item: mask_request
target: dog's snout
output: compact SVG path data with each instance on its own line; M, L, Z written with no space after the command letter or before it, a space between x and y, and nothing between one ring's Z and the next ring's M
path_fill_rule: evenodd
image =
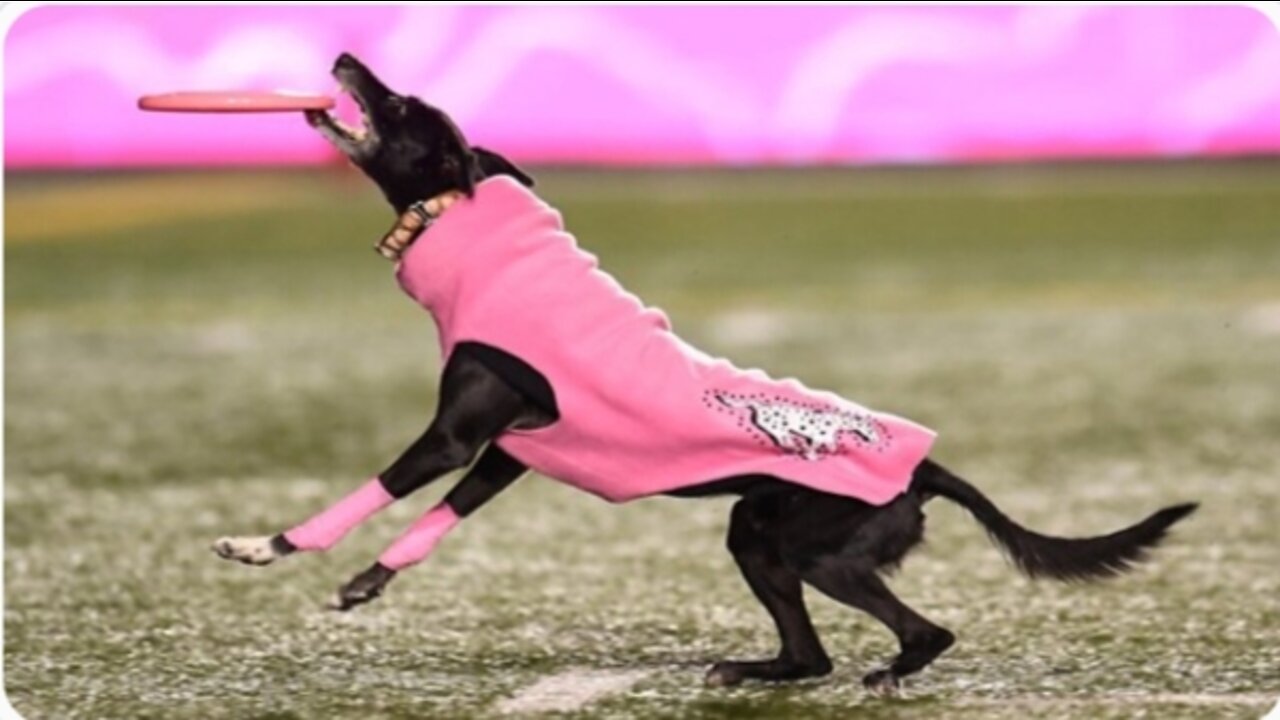
M334 63L333 70L335 72L342 70L346 70L357 69L361 67L360 63L354 56L347 52L342 52L337 58Z

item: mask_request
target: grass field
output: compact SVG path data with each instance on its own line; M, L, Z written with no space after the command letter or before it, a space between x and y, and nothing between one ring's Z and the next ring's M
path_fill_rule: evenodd
M27 718L466 718L502 715L537 682L618 681L593 702L581 699L561 716L631 718L1260 718L1280 691L1280 164L1251 164L727 173L543 173L542 194L565 212L571 230L631 289L669 312L678 331L705 348L927 423L941 432L936 457L979 484L1013 516L1044 532L1102 533L1177 500L1204 504L1142 571L1100 587L1044 585L1016 577L966 514L939 501L930 506L929 540L892 583L903 599L959 635L959 644L894 701L865 697L858 678L896 650L890 634L866 617L810 592L810 606L838 669L829 679L787 687L703 688L700 676L712 661L772 654L776 635L722 547L729 500L652 500L614 507L536 476L517 484L448 537L432 560L398 578L380 601L345 615L322 610L322 601L450 486L448 478L375 518L328 555L296 557L262 570L218 561L207 547L220 534L271 533L297 522L382 468L423 429L432 414L438 361L430 320L400 293L371 245L392 219L371 187L346 172L8 176L6 223L5 685L10 700Z

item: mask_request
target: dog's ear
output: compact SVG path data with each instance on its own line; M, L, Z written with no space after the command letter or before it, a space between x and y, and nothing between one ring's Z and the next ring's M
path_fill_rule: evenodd
M497 153L474 145L471 149L476 157L479 167L485 177L502 174L509 175L528 187L533 187L535 183L532 177L506 158Z
M458 190L469 197L473 195L476 182L479 178L475 170L478 164L478 158L460 139L444 138L432 153L423 155L415 159L413 173L415 177L433 179L436 184L429 184L427 191L428 196L443 189Z

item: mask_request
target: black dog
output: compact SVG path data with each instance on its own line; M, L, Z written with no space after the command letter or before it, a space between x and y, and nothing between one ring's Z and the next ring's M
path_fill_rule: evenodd
M1191 503L1161 510L1138 524L1106 536L1083 539L1053 538L1020 527L970 484L928 459L916 468L909 490L884 506L876 506L764 476L708 478L705 484L671 493L683 497L729 494L740 496L731 512L727 544L748 584L776 623L783 648L774 660L717 663L706 676L709 683L726 686L747 679L778 681L826 675L833 668L807 614L801 590L804 582L839 601L865 611L892 629L902 650L888 665L864 677L868 689L892 693L902 677L921 670L952 644L955 636L906 607L885 585L879 573L898 564L923 535L923 504L939 495L968 509L1024 574L1067 581L1100 579L1126 571L1161 540L1170 526L1196 509ZM521 476L527 468L490 441L508 429L542 427L557 420L554 392L539 372L521 359L483 344L461 343L448 359L441 382L438 413L424 433L379 479L390 496L401 498L448 472L472 466L444 501L459 516L467 516ZM405 216L413 204L452 192L470 196L477 182L492 174L507 174L530 186L533 180L498 154L470 146L446 114L414 97L395 94L353 57L344 54L335 62L334 74L364 110L367 126L363 131L348 129L324 113L309 113L308 120L376 183L398 214ZM297 550L282 534L275 537L223 539L214 546L221 556L261 565ZM377 597L396 573L377 563L340 588L336 606L345 610Z

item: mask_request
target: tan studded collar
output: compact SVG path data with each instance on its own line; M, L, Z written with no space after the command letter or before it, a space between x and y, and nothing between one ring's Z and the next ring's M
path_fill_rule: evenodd
M391 229L373 248L387 260L398 261L405 250L439 217L453 204L464 195L461 191L451 190L428 199L415 202L399 217Z

